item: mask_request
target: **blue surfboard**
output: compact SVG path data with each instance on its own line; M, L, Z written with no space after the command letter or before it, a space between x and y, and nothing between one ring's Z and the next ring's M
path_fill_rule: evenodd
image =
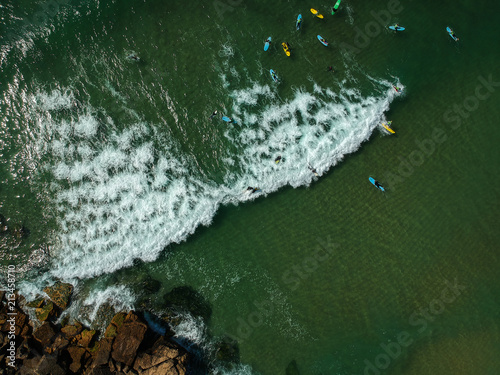
M317 35L318 40L325 46L328 46L328 42L322 37L323 36Z
M274 70L272 69L270 69L270 74L272 78L275 81L273 82L278 82L278 78Z
M455 34L451 28L449 27L446 28L446 29L451 38L455 41L458 41L459 39Z
M269 48L271 40L271 37L268 37L266 41L265 40L264 51L267 51Z
M222 120L228 123L232 123L237 124L237 122L233 119L229 118L231 117L224 116L223 115Z
M385 190L380 183L377 187L378 180L377 182L374 178L370 177L369 176L369 181L377 188L382 191L386 191Z
M405 29L404 27L397 25L392 25L394 26L389 26L389 29L396 31L404 31Z
M302 20L302 16L300 13L297 18L296 25L296 30L299 30L301 28Z

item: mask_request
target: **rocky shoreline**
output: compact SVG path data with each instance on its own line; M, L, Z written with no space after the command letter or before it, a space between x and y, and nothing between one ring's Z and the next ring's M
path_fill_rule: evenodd
M166 336L162 336L152 331L140 314L133 311L117 313L112 319L104 333L85 327L79 322L68 323L57 319L69 305L73 286L59 282L43 290L48 297L26 303L24 297L10 291L0 291L0 374L43 375L83 374L88 375L122 374L126 375L145 374L185 375L189 373L192 357L186 350ZM29 319L33 312L37 319Z

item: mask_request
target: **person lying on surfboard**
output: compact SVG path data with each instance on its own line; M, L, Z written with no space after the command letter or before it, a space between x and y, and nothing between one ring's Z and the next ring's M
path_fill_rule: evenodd
M215 110L210 117L210 119L211 119L217 115L219 113L217 112L219 111Z

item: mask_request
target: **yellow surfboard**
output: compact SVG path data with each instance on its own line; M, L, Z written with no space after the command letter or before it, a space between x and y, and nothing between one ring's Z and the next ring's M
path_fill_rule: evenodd
M321 19L322 19L325 17L321 14L316 10L312 8L310 10L312 14Z
M291 56L291 53L289 48L287 44L286 43L282 43L282 46L284 51L287 56Z
M383 127L392 134L396 134L394 133L396 132L389 127L392 122L392 121L388 122L387 124L383 123L382 124Z

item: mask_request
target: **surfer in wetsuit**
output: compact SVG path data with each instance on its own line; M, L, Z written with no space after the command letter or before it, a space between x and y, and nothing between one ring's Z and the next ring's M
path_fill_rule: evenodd
M334 67L330 66L327 68L327 72L331 72L329 71L334 72L333 68Z
M219 111L215 110L210 117L210 119L211 119L217 115L219 113L217 112Z
M376 187L380 189L381 188L382 188L381 184L377 181L375 179L375 183L374 183Z
M132 54L128 56L128 58L135 61L139 61L140 60L138 56L134 54Z
M282 157L280 156L278 156L275 160L276 164L277 164L281 161Z
M312 166L308 166L308 167L311 171L313 173L316 175L317 175L317 173L316 169L311 167Z

